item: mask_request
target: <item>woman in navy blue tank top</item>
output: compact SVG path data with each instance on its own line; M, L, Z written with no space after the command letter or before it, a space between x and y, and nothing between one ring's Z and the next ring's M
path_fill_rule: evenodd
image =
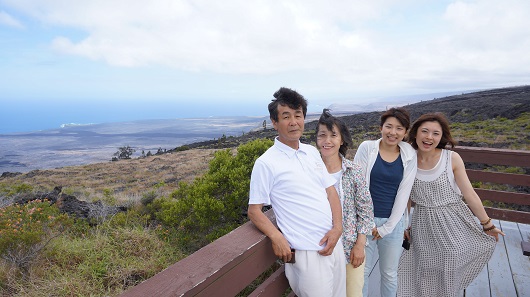
M374 219L375 225L372 230L372 234L367 237L365 276L363 295L367 297L368 277L372 271L377 257L374 253L378 252L381 278L380 296L387 297L395 297L397 290L397 271L402 250L403 233L405 228L403 217L417 170L417 160L415 150L407 143L403 141L410 126L410 115L404 108L391 108L382 114L380 121L381 138L373 141L365 141L359 146L354 159L354 163L361 165L364 175L369 187L374 207Z

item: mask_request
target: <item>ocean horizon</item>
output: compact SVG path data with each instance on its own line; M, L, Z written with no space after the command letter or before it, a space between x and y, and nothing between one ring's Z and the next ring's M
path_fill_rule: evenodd
M132 158L141 157L142 151L146 154L150 151L154 154L158 149L170 150L182 145L219 138L223 136L239 136L250 131L262 128L264 119L270 125L268 117L236 116L232 117L212 117L177 119L143 120L113 123L91 124L64 124L60 128L36 131L5 134L0 134L0 174L7 172L19 172L24 173L34 170L40 170L110 161L120 147L129 146L136 150Z

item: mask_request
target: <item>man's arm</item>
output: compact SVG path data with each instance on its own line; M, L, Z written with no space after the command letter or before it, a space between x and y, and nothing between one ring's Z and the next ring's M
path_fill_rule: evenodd
M291 261L291 251L289 243L283 235L273 223L269 219L262 211L263 204L249 204L248 211L248 217L258 229L271 239L274 253L277 257L285 262Z
M327 232L325 236L321 240L319 244L321 245L325 243L326 244L323 250L318 253L324 256L328 256L332 254L334 248L341 236L343 231L342 226L342 210L339 199L338 194L334 186L329 186L326 190L331 209L332 215L332 220L333 226L331 230Z

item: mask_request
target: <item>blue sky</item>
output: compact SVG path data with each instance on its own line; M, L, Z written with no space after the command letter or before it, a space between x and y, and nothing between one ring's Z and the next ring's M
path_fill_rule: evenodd
M441 0L351 1L228 0L224 1L188 0L84 0L74 1L52 0L0 0L0 133L55 128L62 123L108 122L141 119L230 115L267 115L266 106L274 91L283 86L295 88L309 100L309 109L314 111L335 103L367 104L386 97L494 88L529 84L530 78L530 1L522 0L445 1Z

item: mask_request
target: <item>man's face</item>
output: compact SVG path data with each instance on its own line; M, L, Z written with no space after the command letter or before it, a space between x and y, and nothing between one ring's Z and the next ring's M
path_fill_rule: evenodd
M278 131L279 141L285 144L290 146L295 149L298 149L298 144L299 140L302 135L304 128L304 117L302 107L295 110L285 105L278 105L278 122L272 121L274 129Z

